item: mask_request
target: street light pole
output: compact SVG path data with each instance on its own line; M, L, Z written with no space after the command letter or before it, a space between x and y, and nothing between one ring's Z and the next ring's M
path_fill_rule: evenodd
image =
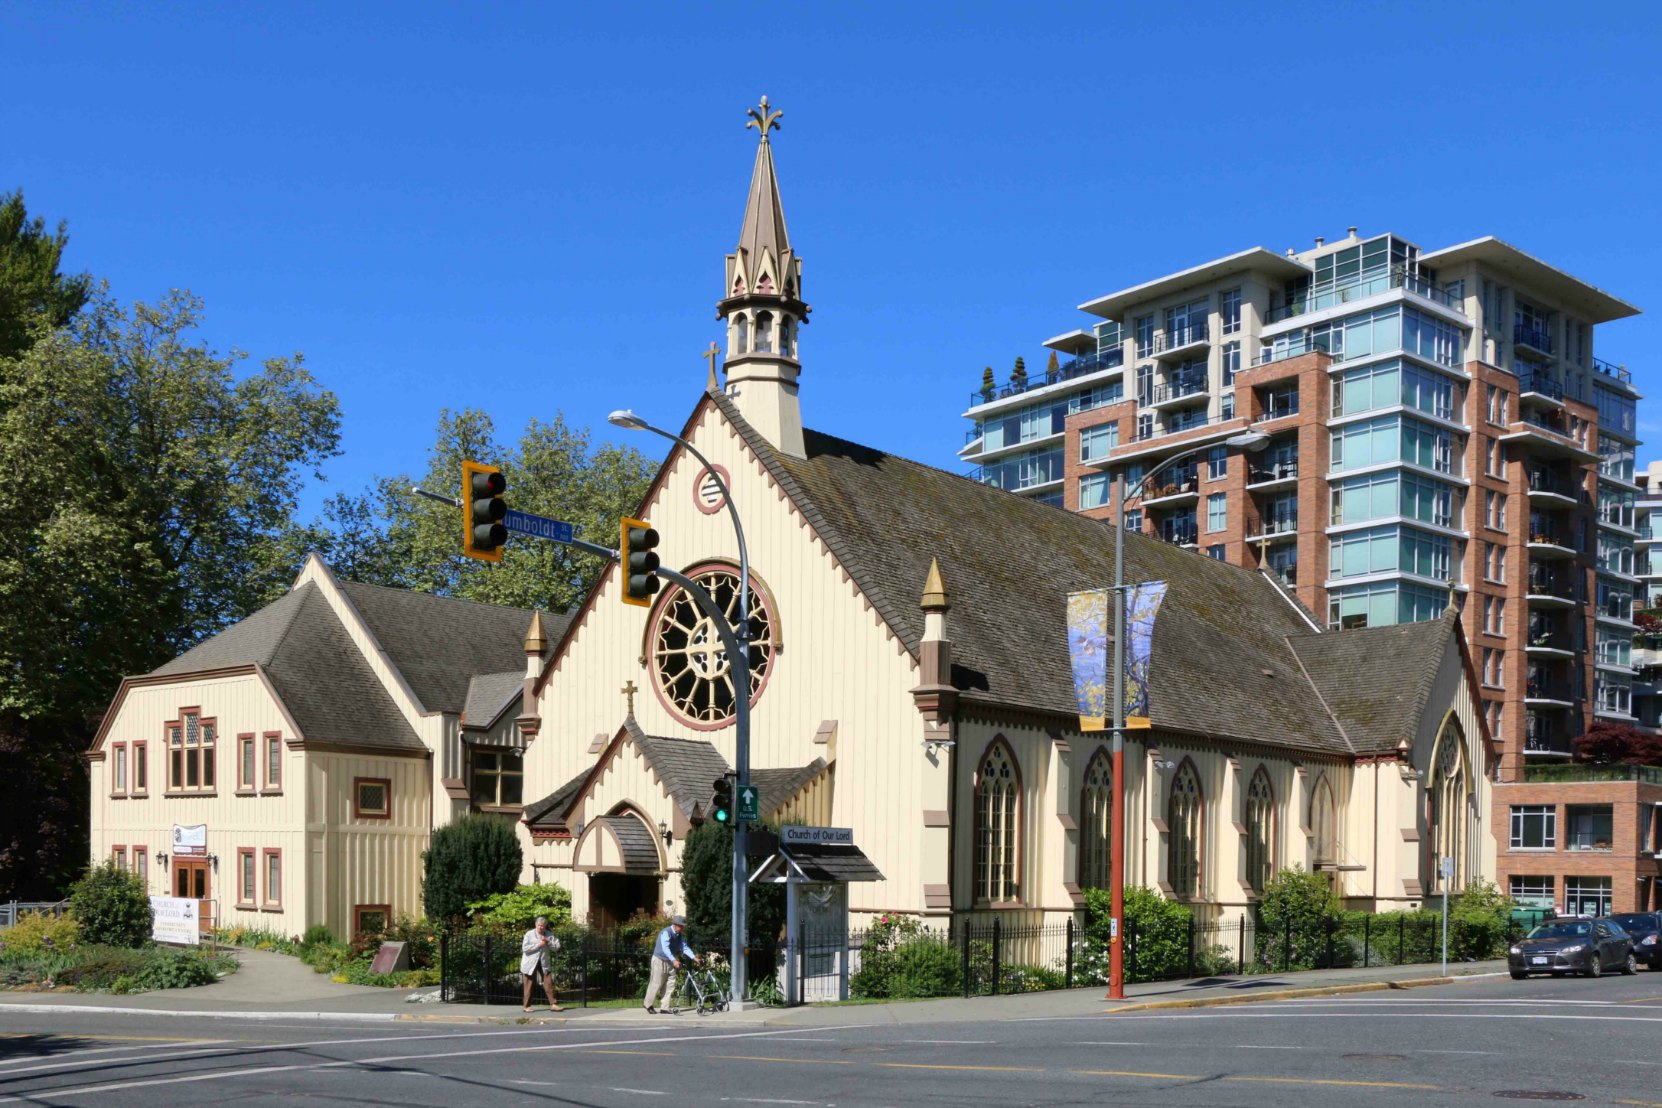
M735 767L740 794L750 785L750 585L747 548L743 528L730 490L718 469L691 443L681 436L654 426L627 409L610 413L609 422L625 429L648 431L682 446L700 463L719 489L735 531L739 555L739 608L736 628L718 628L727 650L735 697ZM748 868L747 863L747 829L742 819L735 819L732 865L732 903L730 949L730 988L734 1000L748 998L747 931ZM695 584L677 574L666 574L690 592Z
M1124 745L1126 725L1125 685L1126 590L1124 564L1125 506L1128 496L1141 496L1150 479L1171 465L1209 449L1209 444L1175 454L1149 471L1129 490L1125 488L1122 471L1115 474L1114 497L1116 522L1113 599L1113 721L1111 745L1110 873L1111 931L1108 999L1124 999L1124 840L1125 820ZM1225 445L1248 452L1263 448L1270 436L1262 432L1249 430L1225 439Z

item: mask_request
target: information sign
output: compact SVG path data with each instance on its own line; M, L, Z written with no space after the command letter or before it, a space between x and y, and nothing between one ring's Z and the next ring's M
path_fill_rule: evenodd
M150 896L153 918L152 939L157 942L190 945L200 945L199 913L200 905L196 899Z
M759 790L756 785L739 786L738 793L738 819L742 822L756 822L760 820L759 807Z

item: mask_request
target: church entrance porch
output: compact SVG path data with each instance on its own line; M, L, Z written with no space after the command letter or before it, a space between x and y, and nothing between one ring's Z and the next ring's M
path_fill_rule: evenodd
M654 915L659 911L661 880L655 876L639 876L617 873L594 873L589 876L589 906L588 921L591 928L602 931L615 929L640 912Z

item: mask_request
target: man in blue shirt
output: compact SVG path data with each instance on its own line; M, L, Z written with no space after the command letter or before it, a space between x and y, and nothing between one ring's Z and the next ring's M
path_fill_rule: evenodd
M686 921L683 915L672 916L670 924L661 930L655 942L651 963L651 974L644 1004L646 1012L656 1015L669 1002L674 993L678 973L683 958L699 966L701 962L687 947L684 933Z

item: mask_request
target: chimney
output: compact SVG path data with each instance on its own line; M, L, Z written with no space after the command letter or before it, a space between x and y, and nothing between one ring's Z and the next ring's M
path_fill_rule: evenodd
M1355 226L1351 226L1347 228L1349 239L1354 240L1358 238L1358 228Z
M1319 248L1324 245L1325 239L1323 236L1317 236L1315 239L1315 246Z

